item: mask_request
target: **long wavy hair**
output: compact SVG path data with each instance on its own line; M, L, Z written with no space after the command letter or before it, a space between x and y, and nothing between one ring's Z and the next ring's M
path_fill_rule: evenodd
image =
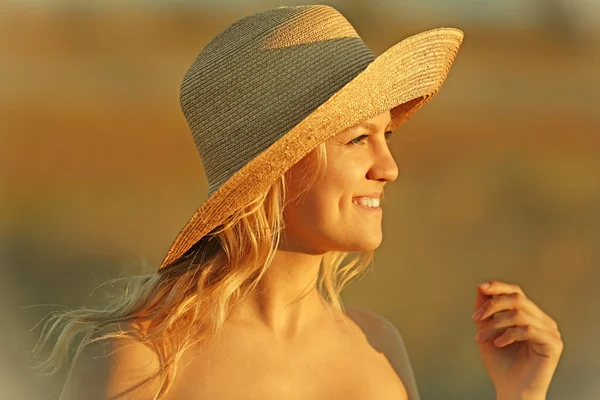
M281 231L284 227L283 216L286 200L286 186L289 177L287 171L263 193L201 239L181 257L158 271L143 275L112 279L106 283L126 282L126 289L107 299L108 306L101 308L81 308L51 312L43 327L40 339L33 350L35 355L39 354L52 335L59 334L48 357L33 367L46 377L56 374L67 360L76 335L84 335L75 347L73 363L85 345L96 341L119 338L129 338L149 346L159 356L160 368L158 375L160 388L152 399L162 400L171 387L177 371L177 361L188 348L205 343L220 334L227 318L255 289L272 261L279 243ZM340 296L341 290L353 279L368 271L373 259L373 250L353 253L332 251L324 254L315 284L320 295L332 311L345 312ZM298 195L305 193L323 174L327 166L326 147L324 142L307 155L312 159L308 183Z

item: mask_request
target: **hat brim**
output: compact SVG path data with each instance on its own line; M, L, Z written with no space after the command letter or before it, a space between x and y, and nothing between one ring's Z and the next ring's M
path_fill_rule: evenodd
M436 95L446 78L463 41L464 33L457 28L436 28L409 37L399 42L380 55L361 72L277 141L235 173L198 208L178 234L160 265L159 270L175 261L190 249L195 243L230 216L265 190L291 167L321 143L356 124L390 110L392 131L396 129Z

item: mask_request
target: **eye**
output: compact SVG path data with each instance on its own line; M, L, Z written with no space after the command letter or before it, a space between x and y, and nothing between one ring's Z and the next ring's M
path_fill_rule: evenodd
M369 136L364 134L354 139L347 143L350 145L355 145L361 142L361 140Z
M349 145L355 145L360 143L365 138L369 136L369 135L364 134L362 135L361 135L347 143ZM393 131L385 131L386 141L389 142L389 138Z

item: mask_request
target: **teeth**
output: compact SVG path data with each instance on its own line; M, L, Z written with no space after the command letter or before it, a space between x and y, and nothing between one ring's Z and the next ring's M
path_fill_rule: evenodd
M360 205L368 207L379 207L380 205L380 199L374 198L370 198L362 197L356 200L353 200L353 204Z

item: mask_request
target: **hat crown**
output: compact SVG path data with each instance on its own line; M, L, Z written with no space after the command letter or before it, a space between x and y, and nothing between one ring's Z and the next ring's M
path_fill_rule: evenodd
M279 139L368 66L376 58L345 17L332 7L323 5L304 5L292 7L286 6L255 13L238 20L219 33L203 48L187 71L181 84L180 105L191 131L194 142L203 164L209 185L209 197L238 170Z

